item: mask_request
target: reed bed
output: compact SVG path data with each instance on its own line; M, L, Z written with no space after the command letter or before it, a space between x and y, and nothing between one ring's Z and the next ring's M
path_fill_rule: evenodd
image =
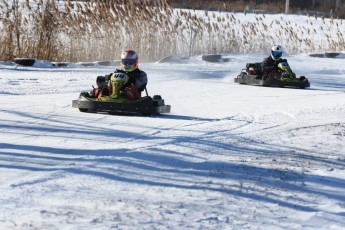
M81 61L110 60L117 59L123 49L136 49L140 53L141 61L149 62L158 60L163 57L171 55L191 56L204 54L236 52L244 53L265 52L274 44L282 44L288 53L292 54L330 50L337 51L345 50L344 27L342 20L333 18L328 19L311 16L301 17L302 23L294 23L282 14L280 18L257 14L252 15L235 13L228 11L191 11L172 8L166 0L149 1L132 0L130 5L126 0L117 0L82 2L47 0L16 0L10 1L0 0L0 60L12 60L16 57L28 57L54 61Z

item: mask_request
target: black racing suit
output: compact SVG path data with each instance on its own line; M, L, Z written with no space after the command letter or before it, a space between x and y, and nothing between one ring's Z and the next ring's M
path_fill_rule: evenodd
M114 73L124 73L128 75L129 79L127 83L122 87L123 89L127 87L127 86L131 84L135 85L139 92L142 92L145 88L147 84L148 78L147 80L147 75L144 71L140 70L138 68L130 72L126 72L120 69L116 69Z
M270 56L266 58L265 58L263 62L261 64L262 71L264 75L265 76L266 76L270 73L275 70L278 70L278 64L282 62L287 62L287 60L281 58L277 60L275 60Z
M114 73L124 73L128 75L129 79L127 83L122 86L120 90L123 90L124 93L126 88L127 87L133 84L136 88L138 90L139 94L139 96L141 92L145 90L147 84L148 78L147 80L147 75L144 71L140 70L138 68L130 72L127 72L120 69L115 69ZM109 89L108 85L111 77L113 73L104 76L98 76L97 79L97 84L98 88L102 90L102 96L109 96ZM103 84L105 83L106 85Z

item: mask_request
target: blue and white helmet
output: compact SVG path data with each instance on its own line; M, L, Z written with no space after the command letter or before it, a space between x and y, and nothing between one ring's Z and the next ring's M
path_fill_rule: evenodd
M279 60L282 56L283 50L282 46L278 45L274 45L271 49L271 55L272 59L277 60Z

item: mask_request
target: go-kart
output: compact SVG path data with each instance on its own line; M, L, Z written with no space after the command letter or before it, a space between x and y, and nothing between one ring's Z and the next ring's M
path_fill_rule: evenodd
M165 105L164 101L160 95L149 96L145 87L146 96L140 96L134 100L123 96L123 86L127 83L129 78L127 74L121 73L114 73L106 76L98 76L96 82L98 87L93 87L92 91L85 91L81 92L78 99L72 101L72 107L78 108L82 112L100 112L112 114L137 114L148 115L166 113L170 113L171 107L170 105Z
M287 61L283 61L278 64L275 69L268 73L262 73L261 62L251 63L247 63L246 68L241 70L241 73L233 81L240 84L255 85L276 87L286 87L303 88L310 87L310 83L305 76L296 77L296 75L291 69Z

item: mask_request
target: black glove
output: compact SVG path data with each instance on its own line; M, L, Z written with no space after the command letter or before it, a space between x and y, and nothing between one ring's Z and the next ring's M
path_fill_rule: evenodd
M105 76L97 76L96 83L97 81L97 84L106 82L107 81Z
M108 81L109 81L112 75L112 73L104 76L107 82Z

